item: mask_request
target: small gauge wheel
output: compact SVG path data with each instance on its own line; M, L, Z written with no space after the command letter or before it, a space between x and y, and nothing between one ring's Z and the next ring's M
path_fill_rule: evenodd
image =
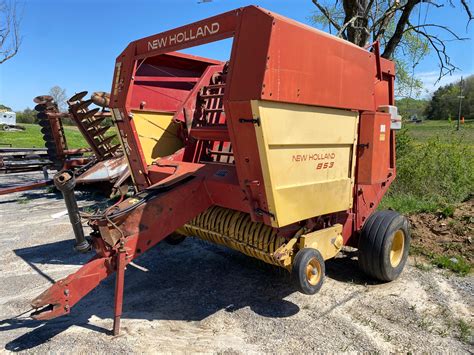
M325 273L325 265L323 257L318 250L311 248L304 248L298 251L294 259L292 270L292 276L295 284L301 293L311 295L317 293L320 289L324 281Z

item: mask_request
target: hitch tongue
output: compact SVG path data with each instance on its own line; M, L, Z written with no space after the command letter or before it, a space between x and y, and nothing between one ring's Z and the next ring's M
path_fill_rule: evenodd
M72 225L76 241L75 250L82 253L85 253L91 250L91 245L85 238L78 207L74 192L74 188L76 184L73 172L69 170L57 172L54 177L54 185L61 191L64 198L70 221Z

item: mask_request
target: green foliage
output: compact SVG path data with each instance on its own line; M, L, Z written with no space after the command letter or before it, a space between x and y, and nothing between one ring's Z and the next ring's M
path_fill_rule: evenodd
M446 269L450 270L460 276L464 276L468 275L471 271L472 266L464 257L460 255L454 256L444 255L438 254L426 249L425 247L417 245L410 245L410 255L423 256L427 258L431 264L439 268ZM421 269L429 269L423 263L419 263L421 267L416 266Z
M399 114L402 116L402 119L407 120L411 119L414 115L417 119L421 119L425 118L425 111L428 104L428 100L407 98L403 98L396 101L396 106L397 104Z
M398 133L397 131L396 140L396 156L399 157L405 156L412 149L413 145L413 139L409 133L409 129L407 127L403 127Z
M421 95L423 88L423 82L413 76L413 67L410 67L408 64L409 59L400 54L397 55L399 56L394 59L396 66L395 93L395 97L402 97L406 98L417 97Z
M432 262L435 265L440 268L448 269L460 275L461 276L465 276L469 273L471 269L471 265L461 256L451 257L444 255L437 255L433 257Z
M29 108L27 108L23 111L20 111L16 112L16 117L17 123L36 123L37 121L36 115L37 113L36 111Z
M460 81L440 87L434 92L425 110L425 112L427 119L436 120L444 120L452 118L457 119L459 110ZM463 87L463 95L461 115L466 119L474 119L474 75L471 75L464 80Z
M16 115L17 123L26 123L31 124L39 122L36 116L38 112L29 108L24 109L26 110L16 112ZM73 121L69 118L66 117L61 119L63 125L68 126L72 126L74 125Z
M438 137L430 139L426 144L415 145L403 155L399 156L397 162L397 178L391 190L391 194L408 194L424 202L436 203L443 206L464 201L474 190L474 149L464 142L462 138L451 136L447 142L442 142Z
M419 124L406 124L404 129L397 133L397 178L380 205L381 209L391 208L403 213L428 212L438 212L446 216L451 216L453 212L453 205L467 199L474 190L474 128L470 123L466 123L460 132L454 130L454 124L450 125L445 121L429 121Z
M430 200L431 199L421 199L409 193L393 193L391 192L387 195L386 195L379 206L379 209L383 210L386 209L392 209L397 211L402 214L408 214L416 212L438 212L442 206L440 204Z
M11 111L11 108L2 104L0 104L0 111L2 110Z

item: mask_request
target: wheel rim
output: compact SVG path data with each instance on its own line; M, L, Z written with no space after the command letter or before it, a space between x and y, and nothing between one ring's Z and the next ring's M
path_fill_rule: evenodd
M404 250L404 246L405 236L403 231L401 230L397 230L399 231L396 231L393 238L391 247L390 252L390 262L392 267L397 267L400 263L402 259Z
M321 266L315 257L308 262L306 269L306 275L308 283L314 286L318 283L321 278Z

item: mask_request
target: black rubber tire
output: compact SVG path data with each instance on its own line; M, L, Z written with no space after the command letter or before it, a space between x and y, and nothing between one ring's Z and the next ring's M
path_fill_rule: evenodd
M293 262L292 271L292 278L295 285L298 289L301 292L308 295L312 295L318 292L321 288L323 284L325 275L325 265L324 260L322 256L318 250L310 248L303 248L297 252ZM317 283L313 284L308 280L307 271L307 267L310 263L310 262L319 264L320 269L319 272L319 279Z
M172 233L163 240L168 244L173 245L177 245L183 242L186 238L186 236L176 233Z
M376 211L369 217L363 226L360 236L358 248L359 250L358 257L359 267L369 276L381 281L391 281L396 279L401 273L407 261L410 243L411 239L408 219L394 211L386 210L388 211ZM390 254L394 238L397 231L403 232L403 248L400 261L394 267L390 260Z

